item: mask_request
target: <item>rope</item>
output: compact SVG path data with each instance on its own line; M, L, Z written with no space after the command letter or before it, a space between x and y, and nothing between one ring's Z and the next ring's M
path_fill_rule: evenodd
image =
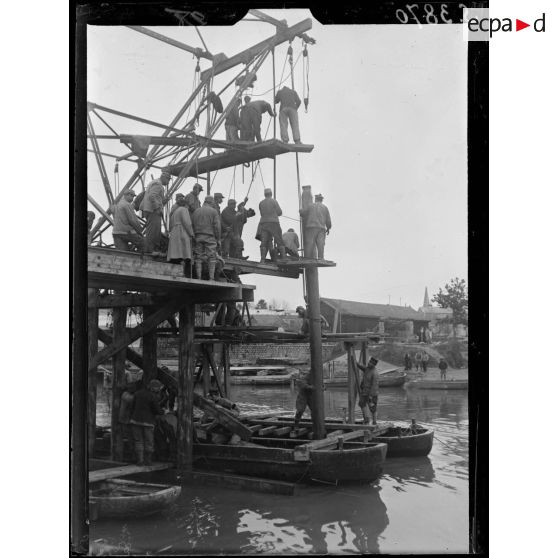
M299 54L296 60L292 66L290 67L292 68L290 73L286 76L284 80L283 79L276 85L276 89L286 81L288 80L291 75L294 68L297 64L301 56L301 54ZM271 87L270 89L262 93L251 93L251 97L261 96L265 95L274 90Z
M236 165L233 170L233 176L229 190L228 196L229 200L231 196L231 192L233 188L233 184L235 186L235 181ZM236 197L236 189L235 187L234 195L235 199Z

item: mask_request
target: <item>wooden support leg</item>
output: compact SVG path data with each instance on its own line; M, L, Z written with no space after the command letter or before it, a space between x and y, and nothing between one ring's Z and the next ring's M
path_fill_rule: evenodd
M351 351L352 347L350 343L345 343L345 347L347 355L347 368L348 390L348 422L352 425L355 421L355 375L353 370L352 357Z
M228 398L230 397L230 354L229 352L230 348L228 344L224 342L223 347L223 363L224 385L225 397Z
M144 366L143 385L145 386L153 379L157 379L157 338L156 329L154 329L143 336L143 356ZM144 307L144 321L155 311L150 307Z
M95 440L96 422L97 383L97 368L89 369L88 378L88 448L89 456L93 456ZM94 358L98 351L98 337L97 333L98 327L98 309L91 307L88 311L88 341L89 361Z
M124 388L125 380L125 371L126 349L122 349L113 357L112 362L113 371L112 378L112 394L111 417L111 456L113 460L122 461L123 455L123 445L122 430L119 423L120 405L120 399ZM113 338L116 339L124 335L126 331L126 326L127 308L113 308Z
M178 380L178 391L177 400L178 404L177 445L177 465L179 473L191 472L192 466L193 444L193 428L194 370L194 334L195 308L193 304L187 304L179 311L179 357Z
M213 351L213 345L205 345L204 348L206 350L202 350L203 360L203 383L204 395L206 396L209 394L211 386L210 369L210 365L208 356L208 352Z

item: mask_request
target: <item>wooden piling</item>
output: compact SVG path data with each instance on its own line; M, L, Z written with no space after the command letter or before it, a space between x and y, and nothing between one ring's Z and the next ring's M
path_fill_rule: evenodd
M224 382L223 382L225 393L225 397L228 398L230 397L230 352L229 354L230 347L228 343L223 343L223 368Z
M203 365L202 373L203 381L203 385L204 395L208 395L210 391L211 385L210 364L208 354L213 351L213 346L214 345L210 344L205 346L205 350L206 351L202 350Z
M93 455L95 441L96 427L96 412L97 390L97 367L94 367L88 371L88 400L87 405L88 427L88 449L89 455ZM88 352L90 361L94 358L98 351L98 308L88 308Z
M322 355L320 303L318 269L312 266L306 267L306 288L308 303L308 308L310 351L313 392L312 419L314 439L321 439L326 436L323 389L323 370Z
M355 387L356 376L353 369L352 350L352 343L344 343L344 347L346 351L347 357L347 368L348 390L348 422L352 425L355 421L355 403L356 385Z
M143 345L143 353L142 351L144 365L143 384L145 386L152 380L157 378L157 332L155 328L144 334L142 339ZM144 307L144 321L157 310L152 307Z
M194 335L195 307L193 303L188 303L179 311L179 357L178 380L178 393L177 398L178 408L177 441L177 466L179 473L185 473L192 470L193 450L193 432L194 366Z
M112 394L111 417L111 456L113 460L121 461L123 457L123 442L122 431L119 420L121 395L123 391L125 382L125 371L126 349L122 349L113 357L112 362L113 373L112 374ZM125 335L127 311L127 307L113 308L113 338L118 338Z

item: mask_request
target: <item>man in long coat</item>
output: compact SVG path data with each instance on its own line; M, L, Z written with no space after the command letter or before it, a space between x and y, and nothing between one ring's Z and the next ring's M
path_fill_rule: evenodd
M175 263L180 263L184 262L184 275L191 278L192 241L194 233L189 212L186 206L186 199L183 197L176 200L177 208L171 212L169 224L170 228L169 243L167 255L167 261L171 261Z
M157 256L160 248L161 238L161 229L163 209L164 187L169 183L170 177L170 172L163 171L159 179L151 181L146 189L145 194L140 207L147 221L145 231L145 249L147 253L152 253Z

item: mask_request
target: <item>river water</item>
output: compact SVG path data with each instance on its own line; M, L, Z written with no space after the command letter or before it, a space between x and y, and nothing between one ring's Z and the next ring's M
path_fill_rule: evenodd
M123 553L175 554L264 554L457 553L468 553L468 424L467 391L407 390L400 388L381 388L378 412L379 420L406 421L415 418L419 424L435 429L434 445L429 456L421 458L395 458L386 460L383 475L370 486L325 487L317 486L305 487L294 497L208 487L184 487L180 500L162 514L148 518L104 521L92 523L89 538L122 548ZM243 412L293 411L296 393L288 387L268 387L232 386L231 398L238 403ZM346 388L332 388L324 392L326 417L342 417L347 403ZM107 409L101 392L99 399L99 424L107 423Z

